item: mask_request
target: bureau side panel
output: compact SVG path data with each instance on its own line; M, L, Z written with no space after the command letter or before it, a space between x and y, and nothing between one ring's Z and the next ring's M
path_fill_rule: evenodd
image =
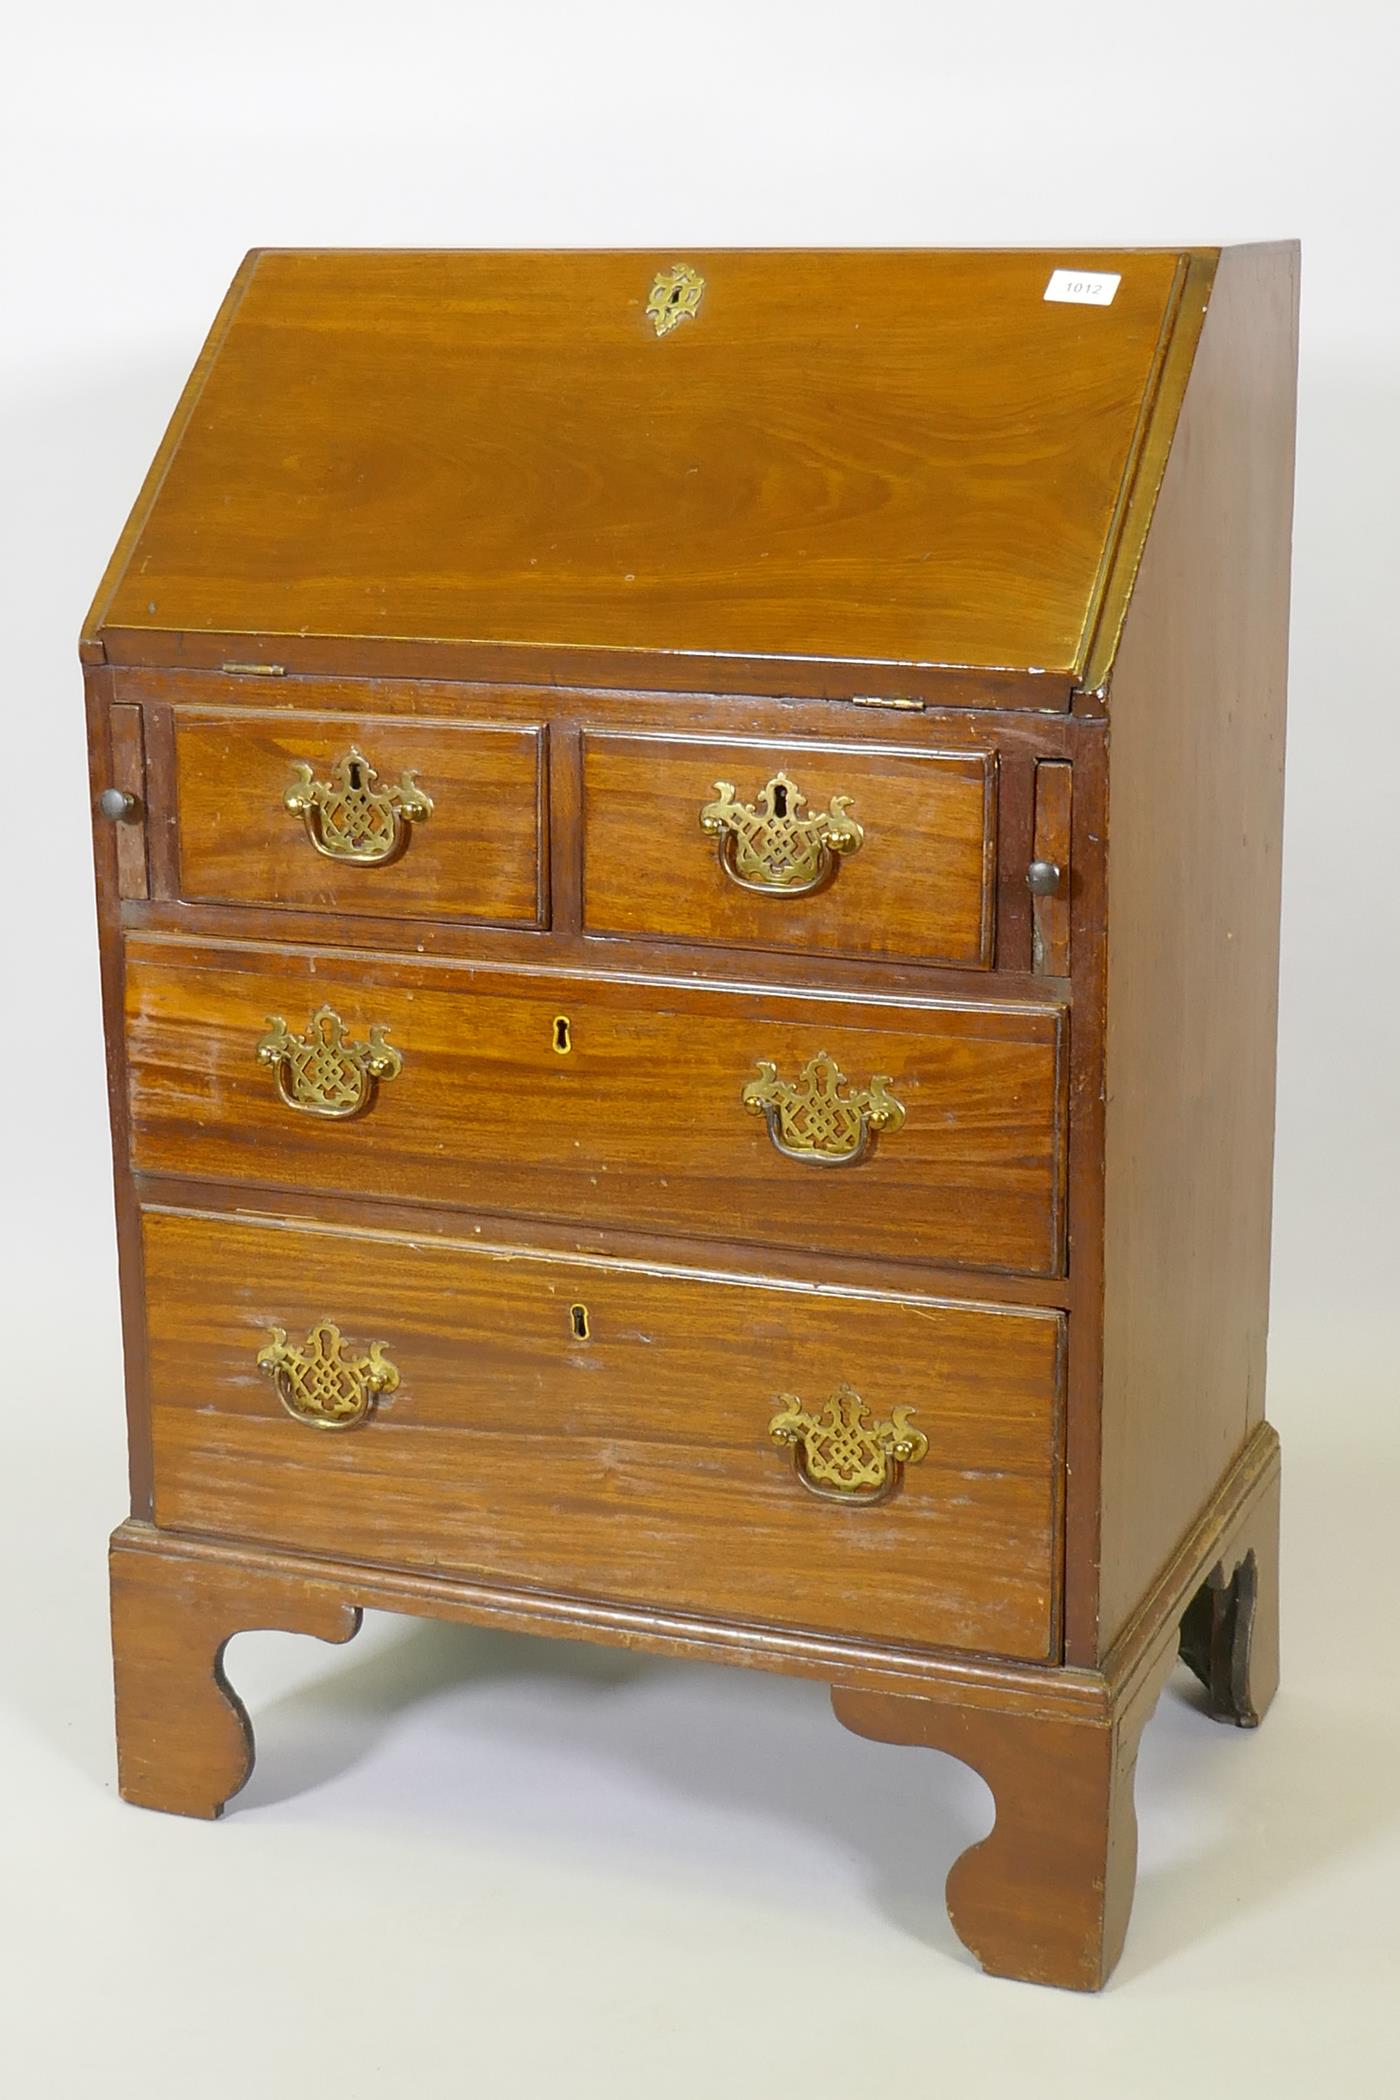
M1285 244L1224 254L1113 675L1110 698L1100 1650L1109 1646L1262 1414L1269 1274L1284 724L1296 378L1298 251Z

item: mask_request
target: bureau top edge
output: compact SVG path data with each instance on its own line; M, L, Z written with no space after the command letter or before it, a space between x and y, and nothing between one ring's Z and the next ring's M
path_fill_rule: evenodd
M1112 654L1195 352L1220 250L1070 249L1048 251L254 251L239 270L172 420L84 626L82 656L91 663L202 668L264 659L306 672L391 671L534 683L847 699L865 694L1062 713Z

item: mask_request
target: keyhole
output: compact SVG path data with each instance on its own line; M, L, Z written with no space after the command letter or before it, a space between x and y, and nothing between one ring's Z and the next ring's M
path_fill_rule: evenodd
M570 1019L566 1016L561 1015L554 1018L553 1025L552 1047L555 1053L561 1055L568 1055L572 1048Z
M682 287L678 285L673 288L669 300L669 304L675 306L679 304L681 299Z
M362 772L361 765L357 762L352 762L348 769L348 778L352 790L359 791L362 784Z
M590 1336L590 1327L588 1310L585 1304L575 1303L569 1307L571 1330L574 1338L581 1341L587 1341Z
M788 813L788 790L784 784L779 783L774 785L773 794L773 814L779 818L785 818Z

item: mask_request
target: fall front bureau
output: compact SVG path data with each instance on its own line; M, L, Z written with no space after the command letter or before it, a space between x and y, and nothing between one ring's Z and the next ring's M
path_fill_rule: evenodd
M606 254L257 252L235 279L84 629L130 1429L132 1513L112 1540L113 1620L121 1791L140 1804L213 1818L248 1776L253 1738L220 1659L234 1631L270 1626L347 1640L366 1606L613 1642L822 1678L850 1728L953 1752L988 1779L997 1823L949 1875L953 1923L988 1970L1078 1988L1101 1985L1120 1950L1133 1891L1136 1743L1179 1653L1215 1717L1252 1726L1276 1680L1278 1442L1262 1418L1298 255L1288 246L1217 251Z

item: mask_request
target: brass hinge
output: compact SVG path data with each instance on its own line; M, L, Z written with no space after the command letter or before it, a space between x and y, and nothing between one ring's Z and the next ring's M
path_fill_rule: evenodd
M286 675L286 667L280 664L241 662L225 662L219 667L223 673L250 676L273 677L281 677Z
M866 695L851 697L850 705L878 709L902 711L924 711L927 702L920 698L897 696Z

